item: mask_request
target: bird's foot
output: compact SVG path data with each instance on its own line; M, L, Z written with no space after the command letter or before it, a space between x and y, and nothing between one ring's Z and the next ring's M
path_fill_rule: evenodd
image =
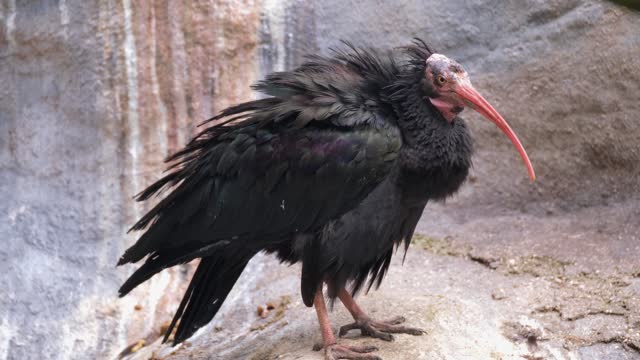
M339 336L343 336L353 329L360 329L363 336L368 336L388 341L394 341L393 333L401 333L415 335L421 335L426 333L423 329L416 328L399 325L406 321L406 318L400 316L387 321L376 321L367 317L357 318L354 323L348 324L341 327L339 332Z
M371 346L351 346L345 345L333 344L325 347L325 360L351 359L354 360L383 360L378 356L370 353L378 350L378 348Z

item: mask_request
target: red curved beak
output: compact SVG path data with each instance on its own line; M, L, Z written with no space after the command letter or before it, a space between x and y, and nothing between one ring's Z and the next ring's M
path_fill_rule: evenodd
M465 102L470 107L475 110L498 126L507 136L515 146L526 165L529 177L533 181L535 181L535 172L527 154L524 148L516 135L501 115L475 90L471 84L467 82L468 83L460 83L456 86L455 91Z

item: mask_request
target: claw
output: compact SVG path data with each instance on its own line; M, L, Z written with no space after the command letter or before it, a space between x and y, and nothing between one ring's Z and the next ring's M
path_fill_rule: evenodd
M362 335L376 338L388 341L394 341L393 333L404 333L418 336L427 333L421 329L398 325L406 321L405 317L397 317L387 321L375 321L368 318L358 319L353 323L345 325L340 328L339 335L341 337L345 335L350 331L356 329L360 329Z

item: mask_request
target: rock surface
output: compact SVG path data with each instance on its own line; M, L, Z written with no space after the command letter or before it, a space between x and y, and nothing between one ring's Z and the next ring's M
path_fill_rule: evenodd
M10 275L0 277L0 359L65 359L112 358L142 335L151 336L171 315L166 309L180 299L187 277L179 268L160 275L131 296L119 301L116 290L133 268L114 269L119 256L135 238L125 235L128 227L145 210L130 199L160 174L163 158L183 144L195 130L195 125L220 109L251 97L250 85L258 76L259 5L251 1L194 2L184 6L177 2L106 1L94 2L61 0L56 2L4 2L0 5L0 80L0 168L0 234L6 245L0 249L0 272Z
M363 307L381 318L402 314L429 333L421 337L399 336L394 344L352 337L345 341L377 345L386 359L640 359L640 181L640 57L640 15L600 1L415 1L358 1L227 0L180 2L85 1L25 2L10 0L0 3L0 238L0 261L0 359L65 359L110 358L138 343L134 358L201 359L321 359L310 347L319 339L313 311L300 304L298 267L275 266L275 260L261 255L253 260L216 319L182 347L174 349L159 344L157 335L176 307L189 277L189 266L165 271L124 299L117 299L116 289L133 267L113 269L119 255L135 238L124 235L128 225L146 209L133 204L131 196L160 175L162 158L185 142L200 121L228 105L253 97L248 85L268 72L294 67L306 52L327 52L342 39L379 48L392 48L418 35L465 65L476 87L497 107L521 138L538 173L538 182L531 184L516 153L498 130L475 114L466 114L475 136L477 152L471 179L454 200L428 206L404 267L397 258L381 289L361 298ZM338 304L332 316L336 327L349 319ZM275 305L264 319L255 314L258 306Z

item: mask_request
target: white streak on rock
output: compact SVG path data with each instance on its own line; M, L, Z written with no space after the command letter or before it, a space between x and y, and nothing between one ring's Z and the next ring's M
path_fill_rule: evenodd
M62 32L65 39L69 38L68 37L68 33L69 15L68 8L66 4L66 0L60 0L58 6L60 14L60 20L62 27Z
M14 329L9 322L8 318L3 318L0 322L0 359L4 360L8 359L9 353L9 346L12 339L15 333Z
M161 119L157 132L159 151L162 156L168 155L168 145L167 136L168 132L167 117L167 110L160 96L160 91L158 79L156 63L157 51L156 21L155 12L155 7L151 5L151 54L149 58L151 69L152 92L155 97L157 102L157 106Z
M172 93L176 119L188 119L186 99L184 93L184 88L188 85L185 79L188 79L187 48L186 50L184 34L182 29L181 16L171 16L169 20L170 24L170 49L172 60L172 67L173 73L171 77L173 81L173 89ZM180 123L175 130L178 143L179 148L182 141L188 136L188 130ZM186 6L185 4L179 5L181 2L173 2L169 8L170 13L180 13L185 10L177 6Z
M128 104L128 110L127 117L129 132L129 151L131 158L131 172L134 194L140 191L139 181L138 160L139 162L140 129L138 111L138 94L137 71L137 55L132 23L132 9L130 0L123 0L124 20L124 45L125 63L127 78ZM134 206L134 216L136 219L140 217L140 210L138 206Z
M8 5L8 14L6 22L6 34L9 46L15 47L16 46L14 35L15 27L16 7L15 0L9 0Z
M266 0L263 5L264 9L263 11L267 21L269 29L269 33L274 51L275 58L273 61L273 67L272 71L284 71L285 69L286 50L285 46L286 36L286 9L288 8L288 4L286 0Z

